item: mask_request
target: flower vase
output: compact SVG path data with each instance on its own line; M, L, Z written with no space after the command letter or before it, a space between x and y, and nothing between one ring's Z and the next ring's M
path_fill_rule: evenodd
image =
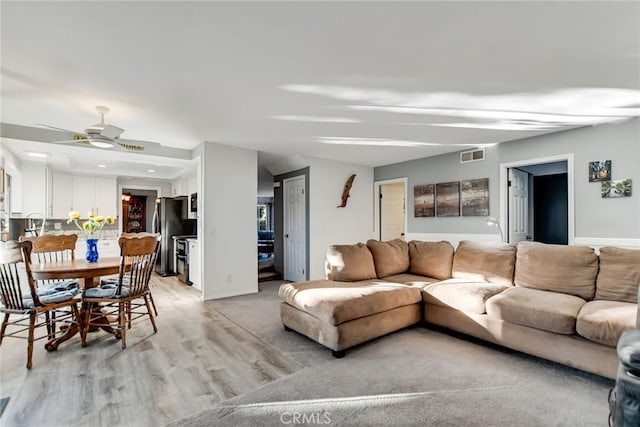
M94 263L92 262L97 262L99 258L98 247L98 238L88 238L87 240L86 238L87 247L86 258L87 262Z

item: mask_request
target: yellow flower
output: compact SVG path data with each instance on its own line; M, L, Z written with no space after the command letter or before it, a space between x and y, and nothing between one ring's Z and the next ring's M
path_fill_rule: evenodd
M115 216L106 216L98 215L92 212L89 213L89 219L83 222L81 226L78 222L80 218L80 212L76 211L69 212L69 218L67 223L73 222L79 230L83 231L83 234L88 238L98 238L105 224L115 224L116 220Z

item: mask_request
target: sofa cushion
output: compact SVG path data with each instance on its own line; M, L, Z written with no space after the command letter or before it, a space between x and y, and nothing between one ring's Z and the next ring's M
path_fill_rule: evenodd
M402 273L395 275L384 277L384 281L404 284L408 286L416 287L421 288L430 284L438 281L438 279L407 273Z
M516 285L529 288L563 293L580 297L587 300L592 299L595 293L595 282L598 271L598 258L593 249L588 247L545 244L534 242L519 242L518 247L518 252L516 265L515 280Z
M345 322L396 308L421 302L420 290L400 284L391 283L375 280L353 283L343 283L326 280L318 280L316 281L282 284L279 289L279 295L281 300L332 325L338 325Z
M621 334L626 330L635 329L636 314L639 307L635 303L611 301L599 300L595 300L587 303L583 306L578 314L576 328L579 335L592 341L609 346L615 347Z
M361 243L350 245L333 245L328 248L325 261L326 273L326 277L330 280L350 282L377 278L373 259L372 255L367 246Z
M513 284L513 276L516 257L516 248L512 245L496 242L461 241L455 253L452 269L452 277L472 280L482 282L488 282L505 285L509 286Z
M373 256L377 277L381 278L392 275L406 272L409 268L409 252L408 245L404 240L398 239L383 242L375 240L369 240L366 244Z
M483 315L486 311L485 303L491 297L509 288L510 286L486 282L478 282L465 279L457 279L453 278L428 285L422 290L423 300L427 303L454 308L466 312L471 312Z
M430 277L442 280L450 278L453 261L454 249L452 245L447 241L434 242L422 241L414 241L408 242L409 249L410 261L409 272L413 274Z
M640 281L640 250L634 249L626 249L611 247L602 247L600 250L600 264L596 284L596 292L595 299L602 300L622 301L634 303L638 302L637 294Z
M512 287L490 298L486 303L487 314L491 317L517 324L547 331L564 334L574 334L576 330L576 319L579 311L586 301L578 297L570 295L520 287Z

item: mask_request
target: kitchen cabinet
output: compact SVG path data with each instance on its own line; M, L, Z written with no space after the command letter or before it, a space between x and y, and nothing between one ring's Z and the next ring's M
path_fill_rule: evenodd
M172 196L188 196L193 193L197 193L197 180L196 176L183 175L179 177L172 181Z
M52 189L50 218L62 219L67 217L69 212L73 210L73 177L74 176L55 172L52 175Z
M117 183L115 178L95 178L95 212L100 215L109 216L118 216L117 199L118 199L117 192Z
M32 213L40 213L46 216L48 212L47 198L50 196L47 194L48 182L51 176L51 170L46 164L33 162L23 162L22 167L21 192L22 194L21 206L13 206L12 209L15 212L21 212L23 216ZM18 182L12 182L12 185L18 184Z
M73 198L73 210L80 212L84 219L89 212L105 216L117 216L117 187L116 180L111 178L98 178L82 176L72 176Z
M200 291L202 289L200 281L200 249L199 242L194 239L188 239L188 259L189 279L192 283L192 286Z

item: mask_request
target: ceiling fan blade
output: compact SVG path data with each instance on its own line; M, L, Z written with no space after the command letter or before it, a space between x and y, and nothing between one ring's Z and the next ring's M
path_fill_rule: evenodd
M52 126L44 124L35 124L35 126L37 126L44 127L52 129L66 132L74 134L77 133L77 132L70 130Z
M107 125L101 130L100 135L102 136L109 139L114 139L119 137L124 131L124 130L115 126L111 125Z
M65 140L61 141L50 141L51 143L56 144L64 144L75 143L80 142L77 140Z

